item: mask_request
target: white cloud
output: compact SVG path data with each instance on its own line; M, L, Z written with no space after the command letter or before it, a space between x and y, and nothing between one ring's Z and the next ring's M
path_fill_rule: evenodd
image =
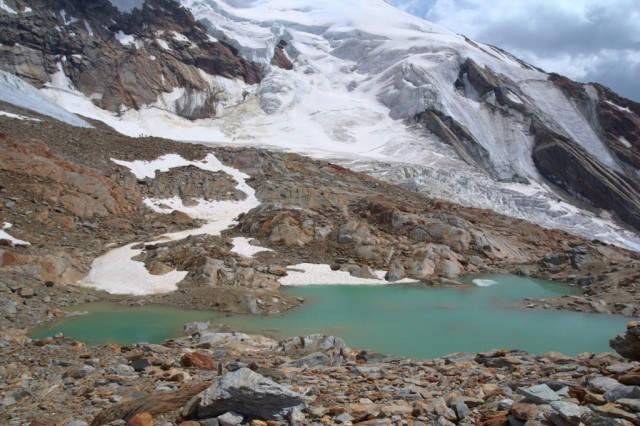
M640 66L640 3L635 0L530 0L526 1L494 0L489 3L484 0L392 0L398 7L479 41L498 46L545 70L556 72L581 81L596 81L611 87L622 95L640 101L640 86L636 81Z

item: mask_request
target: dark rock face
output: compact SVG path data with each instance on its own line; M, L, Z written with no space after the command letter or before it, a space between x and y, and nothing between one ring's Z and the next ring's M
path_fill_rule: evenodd
M137 108L144 104L155 102L160 94L182 88L185 92L175 106L178 114L191 119L210 117L216 113L216 104L225 97L222 89L213 87L202 77L201 70L211 75L242 80L251 85L261 80L262 70L259 66L241 59L234 48L222 43L211 41L202 26L196 22L190 12L172 0L145 0L141 10L136 8L127 13L121 13L106 0L87 2L73 0L37 1L30 3L31 12L16 14L0 14L0 69L11 72L39 88L50 81L50 75L62 71L73 84L99 107L116 112L121 106Z
M609 342L610 346L619 354L626 358L633 360L640 360L640 326L637 322L633 321L627 325L627 329L625 334L616 337Z
M426 127L430 131L442 140L453 147L460 157L468 163L488 172L492 171L491 161L488 152L483 148L466 128L452 118L434 109L430 109L419 114L419 119Z
M277 66L286 70L293 70L293 65L291 61L284 50L287 44L284 40L281 40L275 48L273 57L270 64Z
M532 154L535 165L545 178L575 197L588 200L596 207L613 210L623 220L640 230L640 189L637 184L627 179L622 175L606 168L593 158L576 143L567 138L552 131L538 121L534 120L531 130L535 137L535 146Z
M606 87L593 83L587 85L578 83L556 74L549 74L549 82L560 89L569 102L588 124L614 158L618 171L608 167L582 147L581 141L572 139L557 121L552 111L542 111L528 101L527 96L523 96L517 84L506 76L480 66L470 59L461 64L455 86L461 95L479 102L493 114L528 126L533 143L531 155L535 166L543 177L562 193L594 207L612 212L618 219L636 229L640 228L640 104L618 96ZM415 117L428 130L447 144L451 145L462 159L496 178L495 168L490 154L466 128L441 112L431 108ZM513 181L527 181L514 172Z

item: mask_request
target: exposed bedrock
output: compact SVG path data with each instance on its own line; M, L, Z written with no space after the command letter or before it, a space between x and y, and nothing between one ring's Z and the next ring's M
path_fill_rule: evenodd
M52 74L63 72L75 87L101 108L116 112L123 106L133 108L157 101L160 95L183 89L170 99L171 107L181 116L192 119L215 116L218 103L229 100L224 88L210 79L216 76L241 80L248 84L258 83L262 77L262 68L239 57L238 52L232 47L223 43L211 41L202 26L198 24L188 10L169 0L152 0L144 2L141 10L136 8L129 13L121 13L106 0L87 2L73 0L35 1L30 2L31 12L18 14L0 14L0 69L11 72L39 88L50 82Z
M535 119L530 127L535 139L535 145L532 155L536 166L545 178L554 184L575 197L587 200L597 207L614 212L624 221L640 230L640 193L637 186L620 174L610 170L602 165L577 144L568 138L554 132Z
M443 141L452 146L456 152L463 160L469 164L491 173L492 169L492 163L488 151L478 143L469 130L452 118L435 109L429 109L418 115L419 121L423 123L427 129L438 137Z

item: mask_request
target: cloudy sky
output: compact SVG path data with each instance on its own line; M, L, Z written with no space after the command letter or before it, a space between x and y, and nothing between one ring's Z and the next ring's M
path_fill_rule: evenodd
M549 72L556 72L582 82L599 82L611 88L619 94L640 102L640 0L407 0L386 0L408 12L456 31L478 41L498 46Z

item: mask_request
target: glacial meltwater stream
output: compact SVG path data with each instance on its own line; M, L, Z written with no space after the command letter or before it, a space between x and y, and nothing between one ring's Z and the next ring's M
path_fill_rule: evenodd
M178 335L180 326L185 322L213 320L230 325L234 330L267 334L280 338L319 333L334 335L343 338L349 346L394 355L432 358L459 351L472 352L486 351L493 348L520 349L536 354L551 351L574 355L583 351L594 352L610 351L608 340L622 332L628 319L622 317L557 311L552 309L518 309L509 305L526 297L543 298L568 294L576 290L557 283L510 276L487 276L479 278L497 282L487 287L441 288L397 285L377 286L310 286L289 288L284 291L290 295L305 298L305 306L280 316L264 317L245 315L226 316L210 312L190 311L154 306L129 308L104 303L75 307L69 310L89 310L90 314L72 319L67 319L33 331L30 337L39 338L61 333L92 343L114 341L126 344L142 341L155 342Z

